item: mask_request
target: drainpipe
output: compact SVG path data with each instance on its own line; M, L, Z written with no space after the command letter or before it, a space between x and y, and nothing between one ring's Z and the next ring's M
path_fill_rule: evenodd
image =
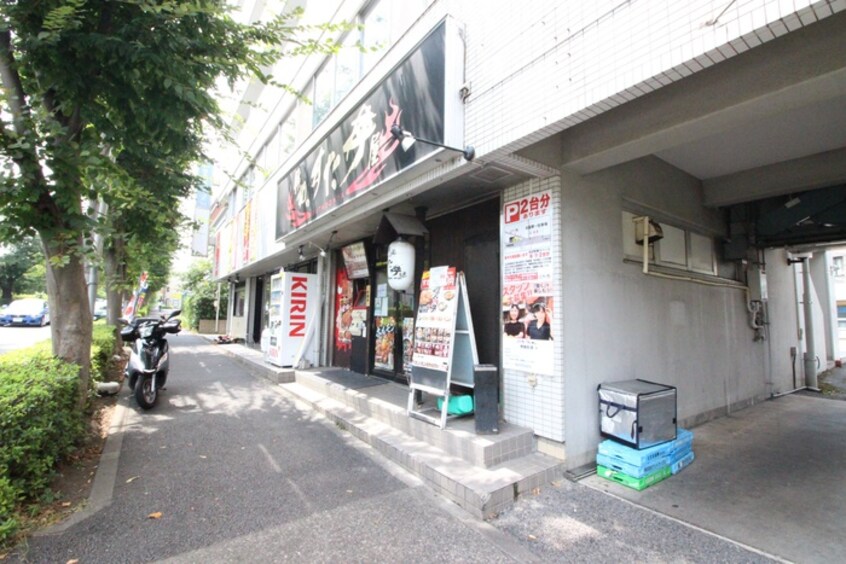
M212 333L219 334L220 307L221 291L221 284L219 281L216 286L215 303L215 324L214 329Z
M649 244L648 240L649 228L649 216L642 216L643 228L643 266L642 266L644 275L649 273Z
M805 330L806 348L804 359L804 366L806 385L809 388L818 391L818 385L816 369L816 356L814 335L814 331L811 289L810 264L810 257L802 257L803 277L803 284L804 288L803 299Z

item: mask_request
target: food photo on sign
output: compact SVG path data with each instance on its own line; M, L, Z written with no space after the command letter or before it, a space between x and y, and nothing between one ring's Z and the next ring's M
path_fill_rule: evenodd
M411 363L418 366L439 370L446 370L451 349L458 301L457 297L456 274L455 268L437 267L424 273L421 282L421 289L415 330L414 350Z

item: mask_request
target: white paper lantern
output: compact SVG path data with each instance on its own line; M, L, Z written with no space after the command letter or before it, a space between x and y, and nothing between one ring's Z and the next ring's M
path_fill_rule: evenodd
M410 243L400 238L390 244L388 248L388 283L391 288L398 291L403 291L410 288L413 282L415 258L415 247Z

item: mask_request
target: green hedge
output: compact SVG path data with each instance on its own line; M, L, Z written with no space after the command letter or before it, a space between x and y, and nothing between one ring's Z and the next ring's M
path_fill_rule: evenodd
M30 347L0 356L0 544L14 533L18 526L14 511L18 502L36 499L48 489L53 478L56 463L73 450L84 434L84 414L78 410L77 397L79 378L78 367L52 357L49 340ZM94 329L91 353L92 391L95 382L107 380L113 367L116 339L114 326L96 325Z
M109 380L111 370L116 366L113 360L116 350L116 330L114 326L109 325L95 324L93 328L93 334L91 352L91 370L92 382L101 382Z
M183 319L186 319L188 327L195 330L199 329L199 322L203 319L215 319L218 311L215 306L216 286L209 282L204 282L195 288L183 300ZM220 296L220 308L219 313L225 318L228 306L228 298L225 294Z
M12 509L17 502L38 497L49 487L57 461L70 452L83 433L83 417L77 407L78 367L61 361L42 351L36 351L27 358L22 355L5 355L0 361L0 477L0 542L13 533L17 525Z

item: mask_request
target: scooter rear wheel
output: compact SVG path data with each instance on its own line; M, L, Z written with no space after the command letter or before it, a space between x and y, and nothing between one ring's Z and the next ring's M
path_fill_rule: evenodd
M144 376L139 376L135 384L134 393L135 398L138 404L142 409L149 410L155 405L158 394L151 375L146 375Z

